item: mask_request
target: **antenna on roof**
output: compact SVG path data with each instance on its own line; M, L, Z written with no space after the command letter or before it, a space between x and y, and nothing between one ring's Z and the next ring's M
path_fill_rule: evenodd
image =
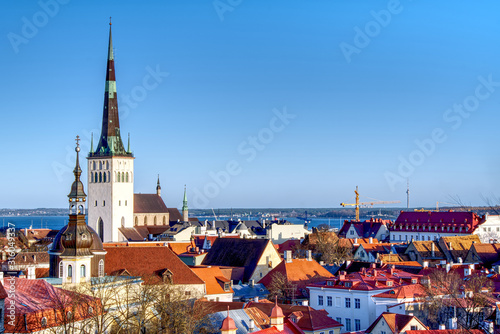
M407 209L409 209L410 197L409 183L409 179L407 179L407 192L406 190L407 198Z

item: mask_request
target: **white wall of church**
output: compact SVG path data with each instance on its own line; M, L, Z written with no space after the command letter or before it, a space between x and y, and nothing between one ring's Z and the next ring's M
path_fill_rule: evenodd
M99 218L103 221L104 242L119 241L123 241L122 233L119 233L118 228L122 227L133 227L133 220L134 196L133 192L134 168L134 158L130 157L108 157L104 158L96 157L88 158L88 224L99 233Z

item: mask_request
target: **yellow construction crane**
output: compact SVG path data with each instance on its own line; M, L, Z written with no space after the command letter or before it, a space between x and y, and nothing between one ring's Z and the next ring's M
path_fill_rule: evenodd
M387 204L400 203L400 201L381 201L363 202L359 202L359 197L358 186L356 186L355 195L356 195L354 204L350 203L341 203L339 204L343 207L348 206L355 206L355 211L356 221L359 221L360 217L359 216L359 207L362 205L367 205L372 206L378 204Z

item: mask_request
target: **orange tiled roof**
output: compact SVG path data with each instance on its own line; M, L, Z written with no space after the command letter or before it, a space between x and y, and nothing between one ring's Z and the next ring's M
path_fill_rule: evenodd
M218 266L197 266L195 267L191 267L191 270L201 279L205 282L207 295L218 294L222 294L233 293L233 290L230 286L228 291L224 291L224 283L230 283L229 279L225 278L222 272Z
M152 279L151 283L158 283L162 281L162 275L167 268L172 273L171 277L174 284L203 284L203 281L166 246L160 247L156 246L144 247L123 247L118 246L110 247L105 243L104 248L107 252L106 256L105 269L106 273L112 275L125 270L132 275L136 276L140 276L147 279Z
M405 299L414 298L418 296L424 295L424 290L421 284L415 284L413 285L404 285L388 291L374 295L374 297L385 298L401 299Z
M419 321L416 317L408 315L397 314L395 313L383 312L372 324L364 333L370 333L375 327L379 321L383 318L391 329L394 334L397 330L403 330L408 324L411 320L415 319ZM426 326L421 323L424 328Z
M168 242L168 247L177 255L179 255L183 253L188 252L191 247L191 243L190 242L186 242L176 243L170 242L169 244Z

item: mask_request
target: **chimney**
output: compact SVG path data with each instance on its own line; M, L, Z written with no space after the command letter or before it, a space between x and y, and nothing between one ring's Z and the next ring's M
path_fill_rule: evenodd
M256 295L253 299L254 302L257 303L259 302L259 297L257 296Z
M445 330L446 328L444 324L440 324L439 326L439 330Z
M449 250L453 250L452 242L450 242L448 243L449 249Z
M461 264L463 263L462 257L458 257L458 263Z
M249 284L251 288L255 288L254 287L255 284L253 279L251 279L250 281L249 279Z
M32 280L36 279L35 269L35 267L31 267L31 266L27 268L27 277L28 279L32 279Z
M307 257L307 261L312 261L312 252L311 250L307 250L306 253Z
M356 238L354 238L354 244L358 244L358 239Z
M284 254L285 262L287 263L291 263L292 261L292 251L290 250L286 250Z
M451 264L447 263L446 266L446 272L448 273L449 272L451 268Z
M431 247L431 257L434 258L435 256L435 244L436 243L432 242Z
M255 330L255 323L253 319L250 319L249 322L249 331L252 332Z
M428 268L429 266L429 262L428 261L424 261L423 264L423 268Z
M369 239L369 244L372 244L373 243L373 239L371 236Z
M302 302L302 306L308 306L308 300L303 300Z

